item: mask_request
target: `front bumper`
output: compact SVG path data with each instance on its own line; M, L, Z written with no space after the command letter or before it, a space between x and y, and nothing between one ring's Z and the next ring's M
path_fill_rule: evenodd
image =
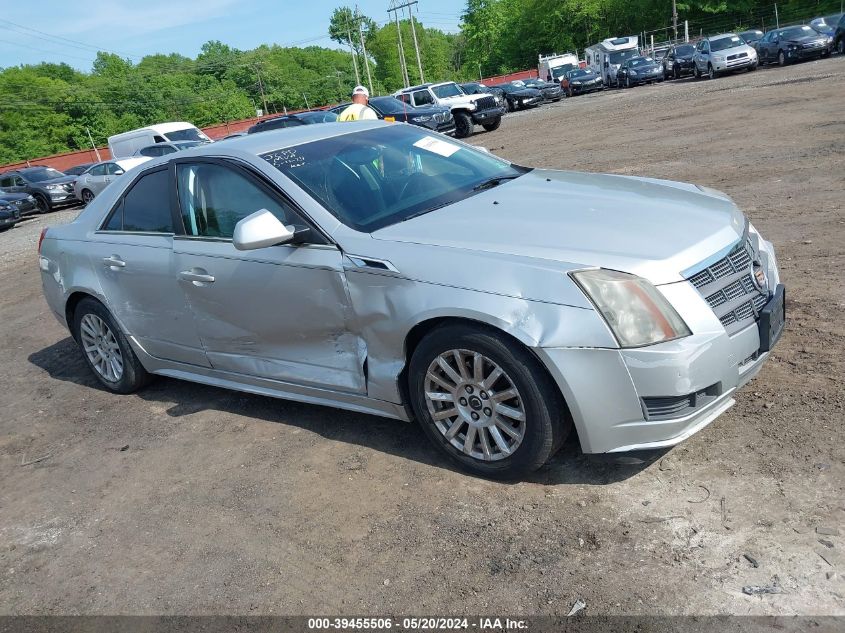
M506 111L501 107L495 107L473 112L471 113L472 119L475 124L479 124L486 123L504 115Z
M12 226L17 223L20 219L20 212L2 212L0 215L0 226L5 227Z
M748 68L752 66L756 66L758 62L758 58L755 56L749 56L747 57L722 61L711 61L713 67L716 72L723 72Z
M604 85L602 81L596 81L598 82L587 84L582 84L578 85L574 84L570 84L572 94L583 94L604 89Z
M832 49L832 45L829 44L824 46L793 49L788 49L786 52L787 59L791 61L811 59L817 58L831 53Z
M663 75L662 68L656 71L645 75L631 76L630 79L631 83L638 84L642 84L650 82L659 81L663 80Z

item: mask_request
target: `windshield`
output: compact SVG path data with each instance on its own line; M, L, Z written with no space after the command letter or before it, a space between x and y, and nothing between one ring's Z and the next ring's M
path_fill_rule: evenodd
M693 55L695 51L694 47L690 45L684 45L676 47L675 52L675 56Z
M614 52L609 54L609 60L611 64L621 64L625 61L634 57L638 56L638 51L635 49L628 49L630 50L620 51Z
M728 49L744 45L746 44L739 36L731 35L710 41L711 52L714 52Z
M186 128L188 129L177 130L169 132L164 135L169 141L193 141L210 142L209 138L199 130L195 128Z
M628 65L631 67L635 67L647 65L654 64L654 60L652 58L645 57L641 58L635 58L631 60Z
M552 69L552 77L554 80L558 80L566 73L576 67L572 64L564 64L566 65L559 66Z
M817 34L810 26L799 26L786 29L779 32L779 37L782 39L789 39L799 37L803 37Z
M412 108L407 104L393 97L376 97L369 100L369 104L383 114L400 114Z
M53 168L45 168L45 169L29 171L24 174L27 181L34 182L40 182L52 179L64 177L65 174Z
M578 69L580 70L573 71L568 75L570 79L574 79L585 76L589 75L590 73L589 71L582 69Z
M370 232L459 201L476 194L478 186L492 181L517 177L529 170L511 164L497 157L465 146L413 126L386 126L359 132L341 135L263 154L263 158L296 183L343 223L359 231Z
M453 83L449 83L451 84L446 84L432 88L432 90L438 98L444 98L463 95L463 94L459 87Z

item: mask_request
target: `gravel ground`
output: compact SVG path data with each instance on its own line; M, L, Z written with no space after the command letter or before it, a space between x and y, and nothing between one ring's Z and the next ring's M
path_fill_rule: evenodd
M529 480L513 484L488 482L456 472L429 447L417 427L350 413L161 379L136 396L114 396L97 387L69 336L52 318L41 296L35 249L41 225L72 219L73 210L28 220L0 237L0 339L5 375L0 407L0 613L234 614L565 614L581 598L589 614L845 614L845 452L843 448L843 310L845 135L842 100L845 58L697 82L689 80L569 99L550 107L509 116L497 132L473 136L473 141L522 164L661 177L695 182L728 191L776 247L788 293L789 329L759 376L738 394L736 407L676 449L641 460L584 457L571 440L550 464ZM745 585L776 585L779 593L751 596L742 593Z

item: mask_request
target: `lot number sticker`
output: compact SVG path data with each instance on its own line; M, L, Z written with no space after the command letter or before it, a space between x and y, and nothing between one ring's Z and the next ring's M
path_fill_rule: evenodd
M460 147L434 137L427 136L414 143L414 146L424 150L432 152L445 157L449 157L460 149Z

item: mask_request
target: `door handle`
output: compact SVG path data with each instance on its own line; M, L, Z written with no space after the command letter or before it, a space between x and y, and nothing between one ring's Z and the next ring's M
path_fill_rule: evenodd
M181 271L178 276L180 280L189 281L198 286L209 283L213 283L215 281L215 277L202 269L190 269L192 270Z
M119 258L119 256L114 255L105 258L104 257L102 261L104 266L111 268L123 268L126 266L126 262Z

